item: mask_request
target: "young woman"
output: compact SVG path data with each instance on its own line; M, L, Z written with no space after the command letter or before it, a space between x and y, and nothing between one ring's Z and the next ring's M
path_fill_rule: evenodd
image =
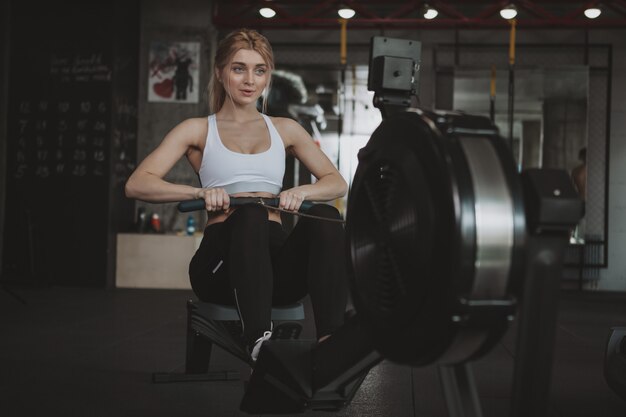
M301 218L288 236L282 228L280 213L259 205L244 205L235 209L230 207L230 197L279 197L279 208L297 211L303 200L328 201L343 196L347 190L347 184L333 165L299 124L288 118L271 118L257 111L257 101L269 88L274 62L271 47L266 38L252 30L242 29L231 33L221 41L216 52L214 72L209 85L211 116L185 120L168 133L160 145L141 162L126 184L127 197L155 203L197 199L204 199L209 216L201 245L191 261L189 270L192 289L201 300L237 306L244 335L254 361L262 343L271 337L271 306L296 302L309 293L312 302L318 339L322 340L342 325L347 296L347 285L343 228L340 223L306 218ZM282 190L286 150L298 158L318 180L314 183ZM170 183L162 178L184 154L199 176L202 188ZM308 213L339 219L338 211L329 205L317 204Z

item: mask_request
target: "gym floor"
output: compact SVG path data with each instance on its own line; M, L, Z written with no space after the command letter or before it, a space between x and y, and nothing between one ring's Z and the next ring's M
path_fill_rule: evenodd
M65 288L21 289L11 289L27 303L22 303L8 291L0 291L0 415L7 417L30 416L150 417L217 416L222 417L246 415L238 410L243 391L242 381L162 384L151 384L151 372L181 369L184 363L186 300L193 296L187 291L141 290L98 290ZM604 347L610 326L626 326L626 295L569 292L562 294L553 369L551 417L611 417L626 416L626 403L610 391L603 378ZM404 367L385 361L371 371L351 404L339 413L309 412L304 416L415 417L447 416L435 367L417 368ZM494 350L473 365L485 417L506 417L508 413L516 330L512 328ZM213 369L239 369L244 377L250 372L241 362L216 347L212 361ZM306 322L303 337L313 336L311 325Z

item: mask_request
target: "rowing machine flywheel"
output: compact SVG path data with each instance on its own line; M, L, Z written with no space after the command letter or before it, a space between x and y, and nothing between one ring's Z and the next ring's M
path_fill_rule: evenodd
M435 362L454 363L478 357L489 350L501 337L515 313L515 302L520 292L524 266L525 222L521 188L515 164L510 151L493 124L486 118L455 113L429 112L413 109L387 117L373 134L369 142L359 153L359 165L355 175L348 205L347 226L354 303L358 313L370 327L375 336L377 349L387 358L400 363L422 365Z

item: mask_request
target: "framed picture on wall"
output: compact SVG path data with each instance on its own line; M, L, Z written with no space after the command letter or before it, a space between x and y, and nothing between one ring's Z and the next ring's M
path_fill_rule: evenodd
M150 45L148 71L148 102L197 103L198 97L200 50L200 42L153 41Z

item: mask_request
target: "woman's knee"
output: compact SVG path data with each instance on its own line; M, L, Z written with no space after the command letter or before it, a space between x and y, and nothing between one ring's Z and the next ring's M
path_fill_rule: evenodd
M254 251L262 245L266 245L268 241L269 229L268 213L266 209L259 205L250 204L239 207L226 219L229 244L230 249L234 247L241 248L246 251Z
M341 223L332 221L326 221L322 219L306 219L309 221L308 230L309 237L314 240L319 239L329 245L342 242L344 237L344 229ZM333 219L341 219L341 216L339 212L335 207L325 204L316 204L306 213L324 218Z
M341 216L338 210L333 206L326 204L315 204L307 211L307 215L308 214L334 219L340 219Z

